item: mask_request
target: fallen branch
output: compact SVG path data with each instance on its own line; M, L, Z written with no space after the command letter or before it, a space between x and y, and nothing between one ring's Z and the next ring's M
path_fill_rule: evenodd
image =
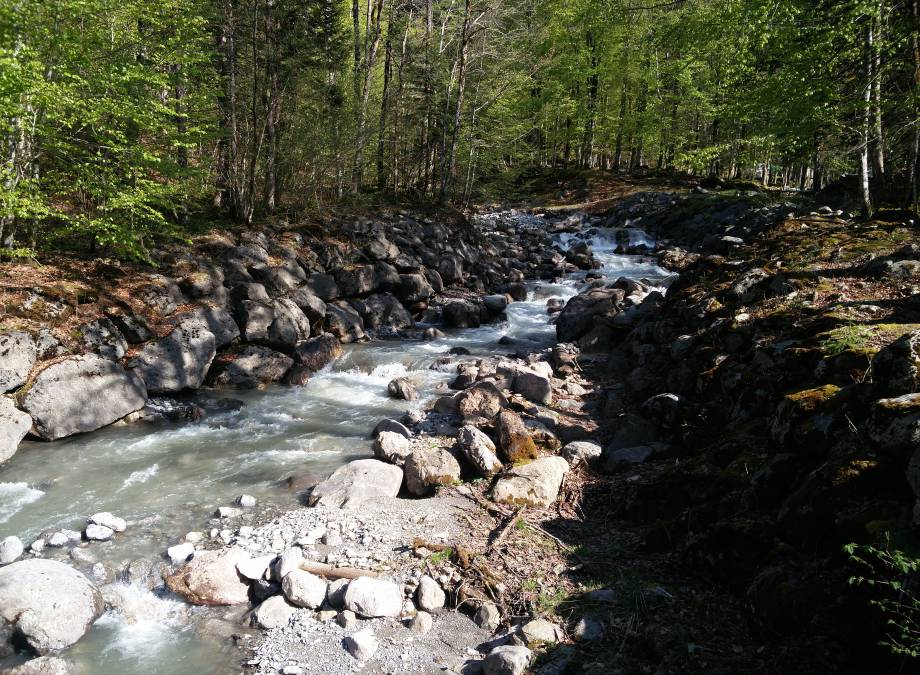
M527 507L522 506L518 510L502 527L497 533L487 548L487 555L493 552L502 542L507 536L509 532L520 520L526 508Z
M360 577L370 577L374 578L379 577L377 573L373 571L347 567L337 567L323 563L311 561L305 561L300 564L300 569L314 574L332 579L356 579Z

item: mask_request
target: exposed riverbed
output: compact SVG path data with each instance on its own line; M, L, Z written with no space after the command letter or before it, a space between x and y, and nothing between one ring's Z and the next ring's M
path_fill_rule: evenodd
M302 387L275 387L251 391L202 391L193 401L207 412L199 423L118 426L52 443L24 442L14 459L0 469L0 538L14 533L28 544L45 531L66 528L81 530L88 515L108 510L128 520L128 530L108 542L90 544L85 550L112 571L135 559L160 560L167 546L177 543L186 532L221 527L212 515L218 506L228 505L242 493L253 495L260 501L255 516L267 509L284 510L299 507L298 491L285 485L287 477L301 477L300 485L317 480L351 459L370 454L369 432L382 417L398 418L411 407L421 407L455 375L430 366L456 346L468 349L472 356L520 351L534 352L553 343L556 335L546 313L546 299L571 297L585 280L582 272L558 283L531 282L527 301L510 304L506 320L478 328L448 331L446 337L432 341L389 339L346 346L342 357ZM170 597L156 597L146 589L120 584L109 591L118 595L121 610L105 613L86 638L65 654L81 673L206 673L235 669L237 654L229 642L200 630L201 620L215 610L192 608ZM668 273L646 258L615 254L617 244L651 244L643 232L634 230L596 230L590 240L602 274L610 280L625 276L664 286ZM387 397L387 382L405 375L416 384L422 400L409 403ZM243 402L242 408L229 409L219 400L228 396ZM560 244L567 245L574 235L561 235ZM511 339L510 344L497 344L503 335Z

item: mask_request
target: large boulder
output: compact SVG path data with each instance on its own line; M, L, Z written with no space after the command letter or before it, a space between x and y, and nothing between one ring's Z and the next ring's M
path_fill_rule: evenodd
M240 388L257 388L264 385L281 380L294 363L290 357L265 347L250 345L234 355L228 357L228 362L221 364L221 369L212 382L218 386L230 386Z
M174 393L187 389L198 389L202 384L208 369L216 353L216 337L197 320L189 319L181 323L167 336L147 345L132 359L128 362L128 367L143 379L150 394Z
M333 272L341 297L348 298L367 294L372 292L379 287L376 271L374 265L361 265L353 267L338 269Z
M519 394L531 401L547 405L552 403L553 397L552 384L550 378L544 375L528 371L523 371L514 377L512 388L514 392Z
M396 617L401 613L403 605L403 595L400 587L391 581L363 576L350 582L346 591L344 601L346 608L359 616L367 618L384 617Z
M406 459L404 468L407 489L415 496L426 496L439 486L453 485L460 480L460 465L450 452L440 448L422 448L414 451Z
M17 561L0 569L0 623L6 623L39 654L46 654L67 648L82 638L104 609L103 599L97 588L80 572L61 562L42 559Z
M363 459L353 461L337 469L331 476L314 487L309 497L310 506L321 505L339 507L360 505L365 500L380 497L394 497L398 494L403 478L403 471L400 467L373 459Z
M883 348L873 357L871 365L872 379L875 386L884 396L895 397L920 391L920 331L914 331L904 335Z
M8 397L0 395L0 464L10 459L17 450L19 444L28 432L32 425L32 420L30 416L16 408L13 403Z
M389 397L399 400L413 401L419 396L413 383L406 376L392 379L388 384L387 389Z
M326 303L311 291L305 285L289 293L289 298L301 309L311 324L314 325L324 320L326 313Z
M326 327L327 331L335 336L343 343L350 343L363 339L365 336L363 320L360 314L349 303L339 301L327 304Z
M0 336L0 393L10 391L17 388L26 382L27 378L37 359L38 349L36 342L30 334L22 331L14 331Z
M543 457L527 464L514 467L499 479L493 489L492 496L496 502L514 505L547 508L556 500L563 478L570 468L566 460L560 457Z
M605 317L611 318L619 312L625 296L625 290L617 288L593 288L574 297L569 300L557 319L556 326L557 337L562 342L574 342L596 328L598 321Z
M397 296L404 302L410 304L420 302L427 302L434 294L434 290L423 274L402 274L400 277L400 283L396 291Z
M44 439L54 440L75 434L92 431L112 423L143 407L148 399L144 383L137 374L129 372L114 362L94 354L86 354L62 358L51 363L36 373L18 394L19 406L33 418L33 432Z
M289 602L298 607L315 609L320 607L326 599L328 584L325 580L318 576L301 569L294 569L282 578L282 590Z
M451 255L446 255L439 260L438 271L444 283L449 284L456 283L462 280L463 274L463 261L459 256Z
M322 273L315 273L308 276L304 284L304 288L323 301L327 303L339 298L339 289L333 276Z
M392 295L388 293L375 293L364 299L351 301L351 304L362 317L364 328L368 330L385 329L396 330L410 326L414 323L407 309Z
M457 394L456 400L457 409L462 418L491 418L498 414L507 404L507 400L500 390L490 382L480 382Z
M246 603L249 599L249 583L238 573L237 564L250 560L250 555L242 549L234 547L196 553L194 558L177 571L166 577L165 581L168 587L187 601L196 605L234 605Z
M297 343L308 338L310 334L310 324L305 314L293 300L286 298L282 298L274 301L272 305L273 319L267 330L267 343L272 346L287 350L294 347Z
M294 365L288 373L286 383L300 385L304 384L315 374L331 363L342 354L342 346L337 337L329 333L325 333L314 338L299 343L295 348L292 354L294 361Z
M406 460L412 452L410 443L406 436L396 432L390 431L382 431L376 437L373 446L373 450L376 457L389 463L402 467L405 465Z
M182 315L180 323L193 321L197 322L205 329L211 332L214 336L216 349L220 349L230 344L240 336L240 330L230 313L225 309L208 306L202 306Z
M481 312L480 307L472 302L465 300L456 300L448 303L443 309L442 315L444 323L449 327L458 328L464 328L479 327L481 323Z
M71 669L67 661L59 657L47 656L41 656L29 660L19 665L2 671L3 675L70 675Z
M502 465L496 454L496 447L490 438L483 432L471 425L466 425L460 428L457 438L457 445L469 462L484 476L491 476L501 471Z
M509 410L504 410L498 416L496 425L499 442L499 447L509 461L517 462L535 458L537 454L537 449L529 431L520 416Z

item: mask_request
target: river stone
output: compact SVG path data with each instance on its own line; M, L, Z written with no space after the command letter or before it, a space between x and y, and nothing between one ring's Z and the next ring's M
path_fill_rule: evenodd
M304 559L303 550L298 547L289 547L282 552L275 564L273 570L273 576L278 581L282 581L286 576L294 571L299 569Z
M453 328L475 328L480 326L481 322L481 314L479 306L467 300L456 300L447 304L442 311L443 320L446 325Z
M190 557L194 555L195 551L195 547L193 543L187 542L186 542L169 547L167 550L167 555L171 562L176 565L182 564L188 561Z
M513 391L536 403L547 405L551 404L553 399L552 385L551 381L548 377L532 372L523 371L514 378L512 388Z
M427 634L433 627L433 618L431 614L425 611L419 611L410 621L408 627L412 632L421 635Z
M329 606L337 610L345 609L345 596L350 580L348 579L338 579L329 583L327 590L327 601Z
M504 410L498 416L496 426L498 434L499 446L508 460L512 462L517 462L537 457L537 448L523 420L515 413L509 410Z
M603 451L600 445L586 441L572 441L564 446L560 452L561 456L567 460L571 466L575 466L581 463L590 463L598 459L602 454Z
M293 364L293 360L287 356L266 347L250 345L234 355L215 379L214 383L219 386L230 386L242 388L257 388L264 385L281 380Z
M359 661L364 661L372 657L379 647L379 644L371 628L365 628L344 639L343 643L349 654Z
M287 626L296 611L295 607L288 603L284 596L277 595L268 598L255 608L252 615L253 623L258 626L267 630Z
M84 636L93 622L101 615L104 609L103 599L97 588L83 574L61 562L42 559L17 561L0 569L0 617L14 628L38 654L45 654L67 648Z
M315 273L308 276L303 286L307 290L323 301L328 303L339 297L339 290L334 278L330 275L322 273Z
M498 388L492 382L480 382L457 394L456 398L457 408L460 415L465 418L491 418L498 414L507 404L507 400Z
M106 527L116 532L124 532L127 527L126 521L122 518L115 516L109 512L100 512L93 515L88 519L88 523Z
M356 506L365 500L377 497L396 497L403 480L403 470L399 467L373 459L362 459L353 461L339 468L328 478L317 485L309 495L309 504L313 506L320 505L337 507Z
M378 281L375 266L371 265L358 265L353 267L336 269L333 273L341 297L352 297L370 293L378 288Z
M490 438L483 432L471 425L464 425L458 432L457 442L460 449L469 462L475 466L480 473L487 477L499 472L503 466L496 454L496 447Z
M369 577L359 577L349 583L344 599L345 607L361 617L367 618L384 617L396 617L402 612L403 598L400 587L391 581Z
M11 458L16 452L21 441L29 431L32 424L32 419L28 414L16 408L13 403L8 397L0 395L0 464Z
M446 598L446 594L437 581L427 575L423 575L420 580L418 588L416 590L416 603L419 608L426 612L436 612L440 610L445 606Z
M234 605L248 602L249 586L237 571L236 565L240 562L249 559L249 554L240 548L232 548L200 552L188 563L165 579L167 586L193 605Z
M0 541L0 565L5 565L13 562L19 558L24 552L24 547L22 542L17 536L8 536Z
M496 294L483 297L483 303L488 311L493 314L499 314L505 311L508 305L508 296L504 294Z
M556 500L563 478L569 469L568 463L562 457L543 457L527 464L514 467L499 479L492 490L492 497L496 502L515 505L545 508L549 506Z
M240 575L253 581L258 581L264 579L272 563L277 557L272 554L261 556L241 561L237 563L236 568Z
M13 331L0 336L0 393L10 391L19 387L27 381L29 373L35 364L38 354L38 348L34 339L30 334L23 331Z
M127 365L144 380L149 394L173 393L188 389L197 389L202 385L206 373L216 353L216 342L214 334L205 328L199 320L190 319L182 322L167 336L145 346L141 350Z
M528 645L541 644L555 644L564 638L563 632L559 626L545 619L539 618L530 621L522 626L521 633Z
M376 457L382 460L401 467L404 467L406 460L412 451L408 439L402 435L394 432L384 431L377 435L373 445L373 450Z
M323 334L298 344L294 350L293 357L296 363L304 366L313 372L318 372L338 358L343 352L341 343L336 336L330 333Z
M416 399L418 395L415 387L409 379L404 377L392 379L388 384L387 389L389 397L399 400L411 401Z
M483 675L523 675L530 663L532 656L531 650L525 647L519 646L506 645L494 648L486 657L483 662Z
M364 299L351 301L352 305L362 317L364 327L369 330L384 329L396 330L407 327L412 326L413 322L411 314L394 296L388 293L376 293Z
M292 299L282 298L273 302L273 319L267 331L267 342L272 346L287 350L291 349L301 341L310 337L310 322L301 309Z
M92 431L112 423L144 407L147 397L145 385L139 376L126 370L114 362L93 354L65 357L46 366L31 378L19 395L20 405L33 418L33 432L47 440L54 440L75 434Z
M67 675L71 672L67 661L58 657L46 656L41 657L34 658L24 663L2 671L3 675Z
M84 534L85 538L90 541L106 541L112 538L115 532L111 528L95 524L90 524L85 527Z
M557 318L556 327L557 338L562 342L574 342L598 326L602 319L616 315L625 297L625 290L618 288L590 288L569 300Z
M446 450L439 448L421 448L412 452L406 460L404 468L407 489L415 496L424 496L430 494L437 486L453 485L460 480L460 466L456 459Z
M478 626L491 633L495 632L501 623L501 613L497 606L491 602L484 602L476 612L473 618L474 622Z
M327 330L335 336L343 343L350 343L363 339L365 335L362 316L347 302L338 301L327 305L326 326Z
M382 432L391 432L402 436L407 439L411 437L411 431L403 424L395 420L389 418L385 418L376 425L372 433L372 438L377 438Z
M304 570L296 569L287 574L282 581L282 590L289 601L296 606L314 609L319 608L326 599L328 585L326 581L320 577Z
M216 349L221 349L240 337L240 330L234 319L226 309L208 306L203 306L182 315L181 323L196 322L214 335Z

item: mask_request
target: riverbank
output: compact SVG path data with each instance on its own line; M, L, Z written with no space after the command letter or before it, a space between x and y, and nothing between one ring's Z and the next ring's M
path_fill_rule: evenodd
M426 304L417 329L402 328L403 339L367 343L366 350L387 355L378 365L412 362L414 367L338 371L362 380L393 412L375 409L349 422L360 428L349 444L374 457L342 465L330 479L293 478L288 484L311 508L220 504L222 518L199 521L202 537L185 536L188 553L141 575L162 596L163 584L194 603L228 607L196 610L195 630L217 643L234 638L246 654L224 662L259 672L485 672L565 671L765 672L779 665L851 673L856 655L878 658L866 636L867 598L847 588L843 543L875 543L884 530L907 542L912 535L910 482L904 480L915 417L912 407L886 408L893 386L917 391L910 346L886 345L916 330L917 256L903 246L913 227L896 221L861 224L844 214L755 192L661 191L624 186L612 203L579 193L589 211L506 212L473 219L483 257L462 263L461 282ZM479 274L494 258L521 276L550 278L542 284L510 285L472 310L486 287ZM303 393L330 385L335 369L366 348L358 345L308 379ZM434 309L456 305L441 316L455 325L497 316L496 328L459 328L438 336ZM104 593L110 615L125 614L124 595ZM276 402L288 412L302 400L296 387ZM343 572L368 579L348 597ZM412 345L438 347L423 357L409 356ZM846 626L862 625L864 638L854 641ZM348 389L332 416L349 409ZM181 544L181 532L171 532L163 544ZM360 439L374 428L375 443ZM349 303L358 313L366 298Z

